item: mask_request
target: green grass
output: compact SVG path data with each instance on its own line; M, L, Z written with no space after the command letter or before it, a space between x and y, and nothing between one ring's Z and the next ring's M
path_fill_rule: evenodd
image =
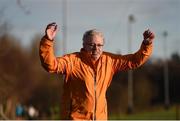
M114 120L122 120L120 119L125 120L174 120L178 119L176 118L180 119L180 115L179 113L177 118L176 107L175 109L175 107L171 107L169 110L161 109L159 109L155 111L150 111L138 113L129 115L125 114L119 115L114 115L109 117L109 119Z

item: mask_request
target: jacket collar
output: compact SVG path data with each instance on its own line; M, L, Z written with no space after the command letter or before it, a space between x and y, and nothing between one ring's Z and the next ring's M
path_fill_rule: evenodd
M91 57L90 53L89 53L82 48L81 47L80 54L82 61L91 66L91 68L95 69L96 71L97 66L100 61L102 57L102 54L97 61L93 61L91 58Z

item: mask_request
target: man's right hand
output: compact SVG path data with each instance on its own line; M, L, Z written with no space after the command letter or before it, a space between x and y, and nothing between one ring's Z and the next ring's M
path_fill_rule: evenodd
M48 24L45 31L45 35L49 40L53 41L56 35L57 31L57 25L54 21L53 23Z

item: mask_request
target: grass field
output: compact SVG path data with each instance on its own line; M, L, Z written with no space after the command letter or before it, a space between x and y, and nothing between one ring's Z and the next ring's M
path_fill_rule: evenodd
M155 110L157 111L150 111L138 113L129 115L125 114L121 115L118 115L110 116L109 119L114 120L175 120L179 119L180 121L180 107L178 108L175 106L171 107L171 108L167 110L162 108L160 109Z

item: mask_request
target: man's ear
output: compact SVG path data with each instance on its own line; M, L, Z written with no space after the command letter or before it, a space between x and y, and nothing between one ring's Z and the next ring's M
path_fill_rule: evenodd
M82 46L83 44L83 48L85 48L85 43L83 42Z

